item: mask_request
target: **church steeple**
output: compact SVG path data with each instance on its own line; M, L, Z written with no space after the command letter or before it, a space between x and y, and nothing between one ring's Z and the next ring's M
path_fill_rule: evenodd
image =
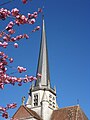
M56 107L56 90L51 87L50 82L49 66L48 61L48 57L47 42L46 37L45 24L44 17L43 15L42 24L41 38L40 49L38 62L36 77L37 75L37 80L35 81L35 85L30 88L28 101L27 102L27 107L29 107L29 108L37 113L41 116L43 120L49 120L51 115L54 109L55 111ZM40 78L37 74L41 74L41 76Z
M41 78L37 76L37 80L35 84L35 87L42 86L40 87L45 86L47 87L50 86L50 76L49 71L48 56L47 43L46 36L45 25L44 16L41 18L43 19L42 22L42 29L41 40L40 49L38 62L37 73L38 75L38 73L42 75Z

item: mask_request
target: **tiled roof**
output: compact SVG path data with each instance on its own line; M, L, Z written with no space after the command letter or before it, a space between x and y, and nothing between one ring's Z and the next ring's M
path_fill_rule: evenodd
M54 110L51 117L51 120L88 120L88 119L84 113L81 109L79 105L75 106L73 106L59 109L58 110Z
M23 105L21 106L20 107L17 111L13 116L12 118L21 119L22 117L22 119L35 118L37 120L42 120L42 118L34 111Z

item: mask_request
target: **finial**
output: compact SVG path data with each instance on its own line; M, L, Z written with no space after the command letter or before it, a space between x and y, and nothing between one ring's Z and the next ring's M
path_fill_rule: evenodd
M25 96L23 96L22 99L22 105L24 105L25 101Z
M45 2L45 0L43 0L42 12L42 16L44 19L44 10L45 6L44 8Z

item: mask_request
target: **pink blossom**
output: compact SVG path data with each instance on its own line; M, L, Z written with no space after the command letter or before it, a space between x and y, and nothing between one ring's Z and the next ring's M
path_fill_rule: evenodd
M4 41L8 41L8 37L4 36L3 39Z
M0 74L3 74L3 70L0 70ZM0 83L0 88L2 88L1 84Z
M31 21L31 24L33 24L35 23L35 19L33 19L35 18L31 19L30 23Z
M0 43L0 47L4 46L3 45L1 41Z
M17 16L19 14L19 10L16 8L14 8L14 10L13 8L11 12L12 16Z
M3 117L7 119L8 118L8 114L9 113L5 112L2 114L2 118Z
M17 107L17 104L15 103L11 103L13 104L7 104L7 107L5 107L9 109L10 108L12 108L12 109Z
M6 109L0 106L0 111L1 111L5 112L6 110Z
M37 18L37 15L34 15L34 18Z
M40 26L38 26L34 29L37 30L41 29L40 28Z
M35 29L31 31L33 32L37 31L35 30Z
M27 69L19 66L17 68L19 73L25 72L26 70Z
M3 42L2 46L5 48L9 45L8 44L7 42Z
M8 57L9 56L4 54L3 57L3 58L7 59Z
M37 78L35 77L32 78L35 80L37 80Z
M16 18L19 19L20 17L20 15L17 15Z
M9 58L10 63L12 63L13 62L13 58Z
M17 82L20 82L18 83L22 82L22 79L21 78L17 78Z
M0 66L4 65L2 64L4 63L0 62Z
M8 30L12 29L13 25L14 27L14 22L12 21L10 21L6 28L6 30Z
M14 47L17 48L18 48L18 44L16 43L14 43Z
M13 82L17 82L17 78L15 77L11 77L11 78Z
M33 30L31 31L34 32L35 32L40 29L40 26L38 26Z
M15 22L18 26L21 24L19 20L17 18Z
M26 18L23 14L20 18L20 24L28 23L27 22L28 18Z
M4 89L4 83L0 83L0 88L3 89Z
M35 12L34 11L34 15L37 15L39 13Z
M10 82L6 79L4 82L5 84L9 84Z
M13 37L9 40L13 42L17 40L15 37Z
M28 22L28 18L24 15L17 15L16 18L15 22L17 25L24 24Z
M30 82L34 80L34 77L32 76L28 76L28 79Z
M6 9L2 8L0 10L0 19L4 19L2 20L6 19L6 17L10 15L10 11Z
M42 12L42 9L40 8L38 8L38 12Z
M38 14L37 12L34 12L34 16L32 17L37 18Z
M24 83L28 82L28 77L24 78L24 82L23 80Z
M20 36L16 36L16 40L21 40L19 39L23 38L23 35L18 35Z
M22 0L22 1L25 5L27 2L27 0Z
M11 34L15 33L15 30L11 29L7 31Z
M8 23L13 26L15 24L13 23L15 22L11 21Z
M23 37L27 39L30 37L26 34L24 34Z
M34 16L34 14L31 14L31 18L35 17Z
M23 16L22 14L21 19L24 20L25 18L24 14Z
M29 12L28 14L28 18L30 19L31 18L31 14Z
M5 55L3 51L2 53L0 50L0 56L4 56Z

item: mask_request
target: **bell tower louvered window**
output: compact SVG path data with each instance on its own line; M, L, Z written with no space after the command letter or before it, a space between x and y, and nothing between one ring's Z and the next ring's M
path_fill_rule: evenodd
M34 94L34 106L38 106L38 94Z

